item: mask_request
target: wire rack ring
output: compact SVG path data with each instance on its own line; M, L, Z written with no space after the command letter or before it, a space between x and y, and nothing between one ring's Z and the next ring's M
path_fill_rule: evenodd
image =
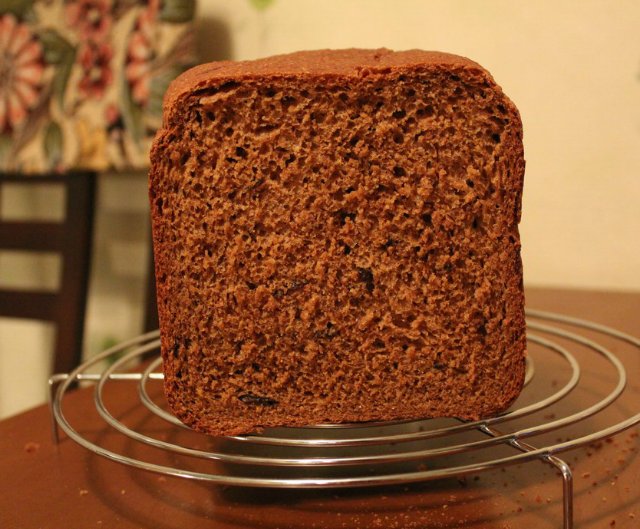
M228 437L218 450L205 450L166 441L129 428L110 412L104 398L106 384L118 380L137 383L139 401L149 412L165 421L169 428L180 430L187 427L155 402L148 390L149 381L161 380L159 356L141 372L118 372L134 359L159 351L158 331L124 342L94 357L70 373L54 375L50 380L53 438L58 443L59 427L74 441L94 453L120 463L157 473L227 485L279 488L331 488L397 484L463 476L527 461L541 460L558 468L563 480L563 529L573 528L573 491L571 469L556 454L609 437L640 423L640 413L605 428L562 442L540 446L530 445L527 439L580 422L599 413L616 401L625 391L627 376L624 365L612 351L599 343L574 331L575 327L619 340L640 350L640 339L599 324L558 314L534 310L527 310L528 341L551 353L569 369L570 375L565 384L546 397L488 419L432 427L430 421L414 421L336 425L318 425L305 428L270 428L262 434ZM253 469L280 469L285 475L271 476L245 472L205 472L182 466L160 465L112 451L85 438L71 423L63 411L64 398L74 382L89 381L95 383L94 399L96 410L108 426L134 441L188 458L216 461L234 468ZM504 433L499 429L503 424L532 415L564 399L577 385L581 376L580 364L566 347L537 333L561 339L582 347L604 360L616 375L617 381L609 393L593 404L563 417ZM512 447L515 451L512 455L486 458L474 463L446 465L447 456L491 449L500 446ZM287 474L287 469L347 469L338 475L292 476ZM414 467L398 471L393 464L430 461L446 462L438 468ZM466 442L456 441L455 435L473 431L483 433L483 439ZM525 386L533 379L535 371L533 359L528 358ZM105 360L113 360L110 366L98 373L88 372ZM422 444L433 439L441 440L441 446L429 447ZM243 447L250 447L249 453L243 453ZM570 326L571 332L557 325Z

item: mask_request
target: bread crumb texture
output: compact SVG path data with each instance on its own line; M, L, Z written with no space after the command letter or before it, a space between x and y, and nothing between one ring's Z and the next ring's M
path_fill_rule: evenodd
M170 407L184 423L215 436L244 433L271 426L454 416L470 420L491 415L506 409L520 393L524 376L525 338L522 277L518 228L524 169L521 122L517 110L485 70L467 59L439 53L345 50L308 52L243 63L220 63L196 68L177 80L165 100L164 125L153 146L150 188L165 388Z

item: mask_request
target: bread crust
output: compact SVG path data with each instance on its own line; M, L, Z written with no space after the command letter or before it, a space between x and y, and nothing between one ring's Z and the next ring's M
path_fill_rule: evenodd
M525 358L524 300L518 228L525 165L519 112L485 69L469 59L436 51L349 50L302 52L253 61L211 63L192 68L174 81L165 96L163 128L158 132L151 151L150 196L166 396L173 412L190 427L214 435L234 435L273 426L302 426L315 423L411 419L440 416L476 419L503 411L517 398L523 386ZM209 273L225 275L223 288L205 283L201 267L212 257L227 258L235 249L191 259L205 245L219 245L225 238L205 232L193 237L192 217L221 199L234 219L219 228L233 242L236 215L252 215L263 207L257 198L250 213L237 212L238 203L221 195L223 187L244 176L250 164L268 166L269 156L236 146L237 160L227 153L241 139L236 133L228 140L216 140L213 150L235 161L211 170L191 159L196 151L209 154L206 132L186 137L199 127L192 118L212 109L244 108L262 98L309 93L314 85L369 90L371 86L417 90L433 78L453 89L464 85L463 103L442 101L442 124L430 124L430 134L458 124L450 109L465 105L479 113L485 104L471 99L486 94L494 113L481 122L499 141L494 147L483 129L481 142L487 154L480 162L467 160L438 160L437 153L401 164L403 152L409 152L414 144L379 143L379 152L353 147L362 168L378 155L394 160L395 183L415 167L435 165L406 184L388 183L387 174L379 177L378 189L396 185L386 203L364 197L327 199L328 203L357 203L359 217L338 209L338 220L310 207L327 225L328 254L321 254L320 243L311 245L324 269L303 268L305 276L295 288L282 279L297 266L267 244L261 252L276 262L275 271L260 285L245 284L223 267ZM419 196L428 177L443 182L447 192L434 190L412 210L433 233L435 264L404 255L392 238L374 250L363 249L382 235L371 218L362 229L357 223L368 214L362 208L390 212L397 193ZM356 317L336 309L356 289L337 279L344 265L336 261L337 240L357 241L355 249L345 244L354 260L361 259L350 273L360 289ZM393 263L425 273L423 291L410 293L404 306L393 291L382 295L385 278L404 292L408 284L393 267ZM299 196L312 184L314 196L324 188L318 183L302 184L301 176L308 167L285 161L278 166L279 174L288 174ZM335 371L347 373L330 379L332 387L322 387L323 373L312 374L298 367L301 358L310 358L325 370L333 365L322 356L336 355ZM372 186L360 169L348 169L340 193L351 179L365 189ZM268 213L263 215L273 232L280 216L285 229L293 229L289 213ZM268 327L244 333L234 327L238 321L248 327L263 314ZM495 225L461 228L455 223L484 216ZM470 133L456 131L454 140L442 140L444 145L469 144ZM415 318L409 326L393 316L407 305ZM304 328L284 314L297 303L301 310ZM299 157L308 151L292 137L285 146ZM362 364L368 378L358 382L348 363ZM441 278L449 273L456 282L447 300ZM187 182L195 178L205 190L187 197ZM269 183L267 193L288 193L278 179ZM259 96L261 86L278 86L279 96ZM231 292L238 314L228 315L231 305L217 299ZM295 359L282 344L311 349ZM337 351L331 328L353 351ZM330 151L343 145L327 139L317 150ZM251 370L258 360L272 381ZM311 399L295 379L310 380ZM299 134L303 138L311 125L300 117ZM486 272L482 277L474 255L480 251ZM438 320L438 311L451 312L451 324ZM460 182L450 174L467 161ZM242 125L260 118L247 113L240 118ZM299 224L306 230L314 220L308 215ZM482 370L493 370L494 388ZM400 220L383 224L389 234ZM375 340L385 343L385 354L379 354ZM404 124L410 111L396 110ZM362 323L372 315L377 324L369 327ZM344 319L325 323L328 313ZM263 313L253 313L257 302L264 304ZM365 330L341 327L346 321ZM438 336L447 349L437 352ZM305 104L325 107L310 97ZM211 311L202 308L203 300L210 300ZM207 129L218 133L218 120ZM413 383L418 388L413 394L405 387ZM226 103L226 86L234 101ZM245 86L252 95L238 96ZM354 105L350 92L342 98ZM475 273L462 271L465 262ZM482 358L481 348L493 349ZM342 105L335 97L329 107ZM447 244L456 249L447 257ZM219 380L227 375L229 388ZM447 367L437 367L440 356ZM419 404L421 394L429 405ZM500 132L492 132L494 120ZM395 365L399 374L389 375ZM182 168L179 160L190 159ZM494 206L499 212L484 212ZM473 338L453 336L468 333Z

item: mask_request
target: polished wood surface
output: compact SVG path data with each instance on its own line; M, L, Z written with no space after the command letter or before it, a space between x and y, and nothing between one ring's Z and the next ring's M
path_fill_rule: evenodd
M175 528L179 527L218 528L461 528L562 528L562 481L551 466L535 461L464 477L417 484L365 489L312 491L270 490L219 486L140 471L92 454L62 435L59 446L52 445L49 410L43 406L0 422L0 525L3 529L92 528ZM635 529L640 528L640 429L636 426L608 440L563 453L561 457L573 467L575 484L575 529L618 528ZM527 293L527 306L586 318L638 336L640 332L640 294L633 294L531 289ZM640 351L599 337L598 341L611 347L625 364L629 378L624 397L584 425L529 439L532 444L551 443L588 432L589 428L607 426L640 411ZM139 445L110 430L95 414L91 389L76 390L65 401L65 412L86 437L115 450L163 464L170 464L174 457ZM611 389L612 376L577 350L576 355L583 366L583 383L560 403L540 416L546 420L580 409ZM120 420L130 426L152 431L160 438L171 435L160 422L155 422L122 385L105 397ZM561 383L564 376L554 363L537 360L535 382L526 392L542 394Z

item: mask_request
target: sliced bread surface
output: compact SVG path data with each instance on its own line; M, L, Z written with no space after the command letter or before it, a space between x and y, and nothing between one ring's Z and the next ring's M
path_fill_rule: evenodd
M524 304L518 228L524 171L521 121L517 109L483 68L468 59L436 52L373 50L325 50L304 52L253 61L212 63L191 69L173 83L165 99L164 121L151 153L150 195L166 397L173 412L190 427L215 435L247 433L267 427L451 416L473 420L504 411L522 391L525 361Z

